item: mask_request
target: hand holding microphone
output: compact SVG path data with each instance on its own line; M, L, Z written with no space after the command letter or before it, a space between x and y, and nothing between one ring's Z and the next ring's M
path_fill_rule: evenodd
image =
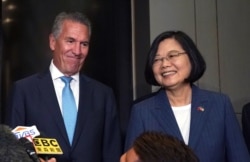
M56 162L56 159L54 158L45 158L45 160L37 155L37 154L34 147L32 142L30 142L27 138L23 137L22 136L19 140L21 144L25 147L26 151L31 159L34 161L32 162Z
M56 159L55 158L51 158L47 160L45 160L41 158L40 157L40 162L56 162Z
M27 127L23 126L17 126L16 128L12 130L12 131L23 145L26 149L26 151L30 157L34 162L56 162L56 159L51 157L54 155L58 155L63 154L63 153L56 139L51 138L47 138L40 136L39 137L40 133L37 129L36 126Z

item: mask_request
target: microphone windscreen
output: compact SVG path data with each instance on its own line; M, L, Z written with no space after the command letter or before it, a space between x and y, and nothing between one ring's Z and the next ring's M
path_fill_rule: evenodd
M12 130L9 126L1 124L0 125L0 138L2 147L4 147L6 145L11 145L12 143L16 143L17 139L15 135L10 131Z

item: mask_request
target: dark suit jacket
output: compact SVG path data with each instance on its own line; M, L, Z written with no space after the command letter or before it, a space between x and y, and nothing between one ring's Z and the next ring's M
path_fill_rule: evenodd
M115 100L112 90L106 86L94 80L83 75L80 75L80 83L79 104L76 128L75 131L72 147L70 147L61 113L53 85L52 79L49 70L44 73L34 75L16 82L14 85L9 104L7 110L6 123L13 128L17 126L27 126L36 125L38 129L49 137L56 138L63 151L63 155L56 157L58 162L118 162L121 154L121 144L119 124L118 120Z
M242 115L242 124L243 134L249 151L250 153L250 103L247 103L247 104L243 106Z
M192 86L191 120L189 142L189 147L191 147L199 158L201 162L222 162L226 161L231 162L250 162L250 157L247 150L239 124L230 101L228 97L218 93L202 90L195 86ZM137 136L143 132L153 130L167 133L176 137L183 141L183 139L169 102L166 96L165 90L161 90L153 96L136 104L132 107L131 116L127 133L125 151L130 147Z

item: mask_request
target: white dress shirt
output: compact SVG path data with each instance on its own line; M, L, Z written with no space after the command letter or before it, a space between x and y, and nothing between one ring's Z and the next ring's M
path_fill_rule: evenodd
M186 144L188 145L190 130L191 113L191 104L188 104L188 105L177 107L172 107L172 109L173 111L177 122L183 138L185 143Z
M49 68L52 78L57 98L60 107L61 113L62 111L62 91L65 85L65 83L59 78L62 76L64 76L65 75L61 72L60 72L58 68L54 65L53 60L52 60ZM70 84L70 86L74 95L75 100L77 108L78 110L79 100L79 72L74 75L70 76L73 78Z

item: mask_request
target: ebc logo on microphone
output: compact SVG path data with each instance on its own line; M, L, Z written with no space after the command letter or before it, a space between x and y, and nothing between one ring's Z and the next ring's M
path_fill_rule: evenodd
M50 138L34 138L33 141L34 146L36 150L36 153L39 154L63 154L63 153L56 139Z

